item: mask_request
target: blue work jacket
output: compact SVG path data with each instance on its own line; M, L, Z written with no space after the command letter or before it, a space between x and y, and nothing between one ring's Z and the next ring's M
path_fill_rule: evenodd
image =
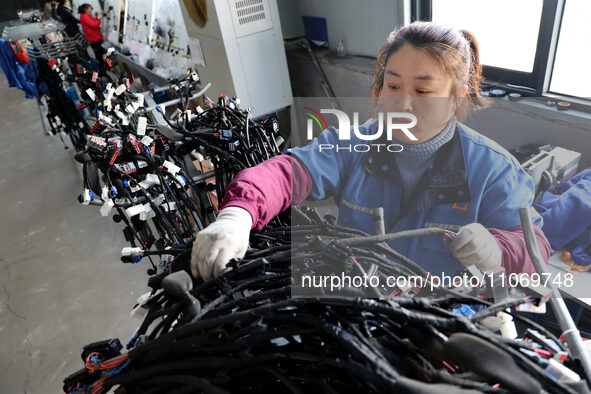
M322 199L333 196L339 208L338 224L374 234L373 208L383 207L386 233L430 227L437 227L456 231L466 224L478 222L489 228L506 230L520 225L519 208L531 206L534 198L534 181L521 167L517 160L497 143L467 127L458 123L452 139L437 151L433 165L425 172L407 203L402 205L401 180L395 159L396 152L389 152L382 147L379 152L375 148L362 153L347 149L353 145L361 144L370 145L371 141L360 140L351 130L351 140L339 140L337 128L329 127L306 146L292 149L291 154L302 162L311 175L313 185L309 199ZM435 275L452 275L463 268L460 262L453 256L441 237L416 237L393 241L389 243L394 249L416 262L423 268ZM359 127L361 134L376 134L377 120L371 119ZM532 209L532 218L535 224L542 227L542 218ZM319 149L331 145L336 149Z

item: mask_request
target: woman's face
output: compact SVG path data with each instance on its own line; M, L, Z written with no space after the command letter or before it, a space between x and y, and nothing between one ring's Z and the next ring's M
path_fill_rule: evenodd
M93 8L90 6L86 8L85 13L85 14L90 15L92 15Z
M436 60L431 57L428 53L409 44L404 44L399 50L390 55L386 63L384 81L380 98L381 105L380 110L384 112L408 112L414 114L418 120L415 127L409 129L418 140L413 142L400 130L393 130L393 135L398 141L406 143L418 143L430 140L441 131L449 120L454 109L454 100L450 97L452 85L451 80L443 74ZM395 118L394 121L400 123L409 123L407 118ZM466 86L459 96L464 96L467 90Z

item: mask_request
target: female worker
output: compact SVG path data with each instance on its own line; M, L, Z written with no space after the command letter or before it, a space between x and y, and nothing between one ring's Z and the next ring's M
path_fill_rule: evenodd
M458 231L454 238L445 242L436 237L408 238L392 242L391 246L435 275L452 274L472 264L484 271L503 265L509 272L534 273L533 263L528 258L518 212L518 208L531 206L533 198L533 181L507 151L491 140L458 123L457 116L464 115L479 96L480 71L478 45L471 33L427 22L415 22L391 33L379 51L371 94L394 112L407 112L416 115L417 125L409 130L418 140L413 140L399 129L393 136L405 149L397 153L370 151L366 153L349 152L345 149L320 150L320 146L339 146L338 131L331 126L305 147L292 149L290 155L277 156L257 166L240 172L227 188L217 220L198 234L193 247L191 266L193 275L207 280L221 271L230 259L243 257L247 248L250 229L259 230L273 217L286 208L307 198L318 199L334 196L339 206L339 224L373 233L372 208L383 207L386 232L391 232L428 227L439 227ZM545 259L549 256L550 246L540 229L541 217L532 211L537 239ZM374 134L378 124L374 118L359 127L361 134Z
M103 59L104 51L102 46L103 36L100 28L101 20L104 15L103 11L99 12L96 18L92 16L93 7L89 4L86 3L79 6L78 11L80 14L80 22L85 33L86 38L93 50L95 55L95 58L99 64L103 64Z

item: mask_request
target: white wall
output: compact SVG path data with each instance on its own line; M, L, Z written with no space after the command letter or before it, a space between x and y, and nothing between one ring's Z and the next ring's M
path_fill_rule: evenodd
M529 102L519 103L512 103L504 101L495 101L495 105L491 108L479 111L470 116L465 123L479 132L494 140L508 150L528 144L536 144L540 145L549 144L580 152L582 156L579 171L591 165L591 115L559 112L554 108L546 108L542 105Z
M277 0L278 7L283 36L286 39L304 36L305 33L300 11L299 0Z
M279 9L284 37L289 38L304 35L304 29L301 20L301 16L326 17L329 43L330 48L336 50L338 46L340 37L344 39L345 49L348 54L375 56L379 47L385 39L388 33L392 31L395 27L404 23L404 0L278 0Z

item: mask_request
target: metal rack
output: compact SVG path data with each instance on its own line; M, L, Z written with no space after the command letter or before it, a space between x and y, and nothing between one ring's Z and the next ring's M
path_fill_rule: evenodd
M29 59L41 59L64 58L83 50L87 45L86 40L82 34L72 37L67 36L63 32L65 25L57 20L51 19L46 21L30 23L23 23L22 18L14 21L4 28L1 39L10 40L28 41L27 45L23 45L26 49ZM45 134L49 134L44 113L44 107L40 104L38 108ZM77 94L80 95L75 84L73 84Z
M44 35L48 33L56 32L64 29L65 27L62 23L53 19L44 22L24 23L19 20L15 21L18 25L7 26L3 29L2 39L22 39Z
M73 37L62 36L61 39L51 42L41 43L27 48L28 55L33 58L57 58L67 56L78 51L86 46L86 40L80 33L77 36Z
M13 26L6 26L2 34L2 38L6 40L27 40L33 45L27 46L27 52L28 56L35 59L42 58L47 59L65 57L78 51L86 46L86 41L81 33L74 37L69 37L62 33L65 26L56 20L51 19L47 21L15 25Z
M28 22L34 20L43 20L45 17L44 12L38 9L30 9L26 10L21 10L17 11L17 14L20 19L26 22Z

